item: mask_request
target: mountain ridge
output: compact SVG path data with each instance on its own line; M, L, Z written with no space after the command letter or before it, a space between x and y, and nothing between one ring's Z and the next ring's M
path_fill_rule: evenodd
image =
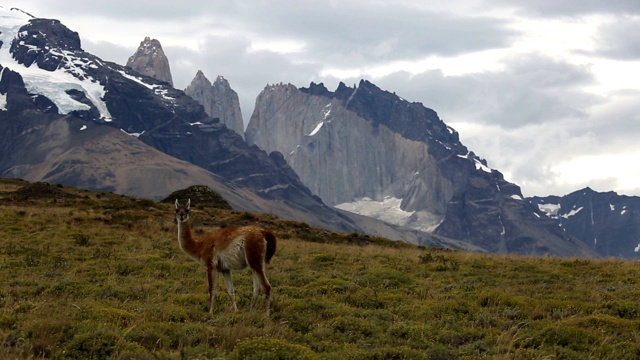
M146 186L135 186L139 196L159 197L175 190L175 186L188 183L194 173L207 184L215 183L214 178L223 179L229 188L247 188L257 205L249 208L274 212L286 217L297 217L321 227L357 231L358 227L311 195L285 163L257 148L248 147L242 137L207 115L201 105L181 91L160 80L141 74L130 68L102 60L82 49L78 35L56 20L30 18L21 13L3 10L0 55L0 90L7 100L0 113L0 131L8 137L0 145L0 174L10 174L34 181L59 179L90 188L114 189L113 180L118 178L113 170L101 169L95 174L78 175L86 161L71 154L73 145L88 146L85 156L100 153L110 160L131 163L127 158L139 159L150 153L139 145L150 146L173 158L189 162L180 166L168 176L150 177ZM81 134L87 134L94 129L123 139L123 133L140 142L136 151L117 158L109 158L108 154L119 153L118 147L98 147L90 141L80 142ZM108 166L108 162L103 160L95 166ZM148 169L140 161L138 171ZM162 162L177 163L166 158ZM137 171L133 165L132 175Z
M640 257L640 197L634 196L620 195L613 191L599 192L587 187L562 196L531 197L527 199L550 218L557 220L565 231L578 239L605 257L616 257L636 259Z
M594 256L593 252L581 243L558 230L555 222L544 219L537 208L524 201L519 187L506 181L500 172L488 167L486 161L478 157L461 143L456 132L439 119L436 112L418 103L411 103L363 79L355 89L341 83L333 93L320 84L311 83L309 87L299 89L290 84L268 85L258 96L255 109L245 133L246 142L269 151L280 152L306 185L327 204L349 210L396 202L395 214L406 214L391 220L384 211L376 211L382 221L399 220L398 225L467 242L492 252L534 254L558 254L582 256Z
M17 25L3 17L0 52L0 129L9 139L0 145L0 173L33 180L46 180L121 192L141 192L155 199L195 180L225 190L236 208L267 212L335 230L384 234L415 243L502 253L591 257L598 254L592 247L564 232L555 219L545 217L539 208L523 199L518 185L507 182L502 175L460 143L457 132L440 120L436 112L418 103L411 103L362 79L353 89L341 83L333 93L320 83L299 89L290 84L268 85L258 97L251 122L244 134L232 131L219 118L211 117L197 100L166 82L104 60L82 50L79 35L56 20L30 18L24 13L16 18L27 23ZM391 204L402 218L400 223L388 224L327 206L355 207L362 201ZM328 151L351 158L343 168L313 167L313 161L324 161L325 167L341 157L320 157ZM269 133L279 136L273 142L285 148L256 146L256 140ZM289 134L280 130L290 124ZM370 164L379 165L372 173Z
M105 61L83 50L77 33L71 31L58 21L43 19L37 21L14 12L5 12L0 23L1 38L4 42L0 49L0 93L6 101L0 115L0 132L6 135L7 141L0 143L0 174L23 177L33 181L59 182L92 189L121 191L131 195L157 198L197 180L221 192L236 209L272 213L283 218L304 221L311 225L337 231L362 232L363 227L391 234L399 240L407 236L419 243L432 243L436 237L426 234L419 234L399 227L349 215L327 206L304 186L279 153L268 154L257 147L248 145L241 136L207 114L202 106L182 91L172 87L167 83L139 73L128 67ZM22 63L21 55L27 55L33 65L27 68ZM51 71L39 68L38 64L54 64L58 65ZM449 247L470 246L452 241ZM438 243L447 243L448 239L440 237ZM101 135L105 141L97 141Z

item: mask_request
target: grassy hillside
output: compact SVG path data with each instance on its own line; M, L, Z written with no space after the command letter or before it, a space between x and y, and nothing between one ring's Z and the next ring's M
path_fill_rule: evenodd
M0 358L109 359L469 359L481 358L506 359L637 359L640 355L640 268L632 261L537 258L486 255L417 247L354 234L337 234L311 228L305 224L280 220L272 216L194 207L191 215L198 234L215 227L257 222L276 231L280 245L267 274L273 286L271 318L265 317L261 301L256 312L247 312L251 296L250 270L234 273L239 312L233 314L221 282L218 286L215 315L208 315L206 271L179 250L171 205L101 193L95 193L54 186L31 189L29 194L11 193L29 184L13 180L0 180Z

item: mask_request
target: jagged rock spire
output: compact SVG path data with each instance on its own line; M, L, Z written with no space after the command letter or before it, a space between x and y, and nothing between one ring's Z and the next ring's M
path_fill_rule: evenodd
M171 84L173 87L173 83L170 69L168 59L165 54L160 43L157 39L152 39L147 36L140 44L137 50L128 60L126 65L143 74Z
M209 116L217 118L229 128L243 136L244 126L237 93L231 89L228 81L222 76L218 76L212 84L200 69L198 70L190 85L185 89L185 93L197 101L202 105Z

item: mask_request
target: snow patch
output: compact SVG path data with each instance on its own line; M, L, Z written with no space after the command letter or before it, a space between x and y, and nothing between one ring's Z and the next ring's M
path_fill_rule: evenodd
M457 156L464 159L468 159L470 154L470 151L468 151L467 154L463 155L459 154L457 154Z
M7 103L7 95L5 94L0 94L0 111L7 111L7 107L6 109Z
M84 125L78 130L83 131L87 129L87 127L88 126Z
M350 212L370 217L389 223L428 232L432 232L442 223L444 216L434 214L423 211L415 212L416 211L409 212L401 209L402 199L388 196L381 201L373 200L367 197L351 202L339 204L334 207Z
M538 209L544 213L548 216L553 218L557 217L561 208L561 204L538 204Z
M566 219L575 215L580 212L583 208L584 207L580 207L577 209L572 209L569 213L565 214L562 215L562 217Z
M400 207L402 199L386 196L382 201L376 201L366 197L354 202L340 204L335 206L337 208L362 215L378 218L382 216L393 221L389 221L395 223L403 221L409 218L415 212L408 212L401 209Z
M481 170L488 173L492 173L492 169L482 163L479 158L475 157L471 157L471 152L469 150L466 155L456 154L459 158L466 159L470 159L474 161L474 163L476 170ZM451 150L450 146L439 141L438 142L444 146L449 150Z
M264 189L258 190L258 192L267 193L278 190L285 189L289 187L289 185L274 185L274 186Z
M293 155L296 151L297 149L301 147L301 145L296 145L296 147L290 152L289 156Z
M488 173L492 173L492 169L485 165L480 162L480 160L476 159L474 159L476 170L481 170Z
M634 252L639 252L640 250L640 243L634 248Z
M609 204L610 208L611 211L615 211L615 205L613 204Z
M320 122L308 136L313 136L321 129L324 124L324 122Z
M119 129L126 134L137 138L143 134L144 134L145 131L143 131L139 133L130 133L122 129Z
M523 199L520 195L516 194L511 195L511 198L517 200L523 200Z
M331 103L328 103L323 110L324 120L326 120L329 116L331 113L332 108L331 107Z
M177 99L168 96L168 90L161 85L154 85L146 83L141 79L132 75L128 74L121 70L117 71L124 77L137 83L149 89L154 91L155 94L160 96L164 99L173 102Z

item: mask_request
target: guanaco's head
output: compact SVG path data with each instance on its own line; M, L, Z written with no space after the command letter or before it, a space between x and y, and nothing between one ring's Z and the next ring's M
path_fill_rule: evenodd
M176 221L179 223L183 223L187 222L189 218L190 200L189 198L185 206L179 204L178 199L176 199L175 203Z

